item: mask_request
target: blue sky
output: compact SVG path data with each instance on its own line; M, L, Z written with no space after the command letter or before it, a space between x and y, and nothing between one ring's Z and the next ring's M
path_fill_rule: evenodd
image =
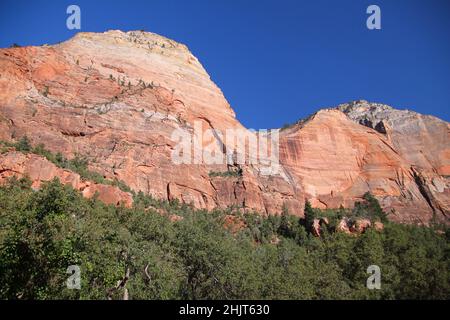
M7 47L14 43L29 45L60 42L73 36L75 32L66 28L66 7L71 4L80 5L82 14L82 31L103 31L111 29L132 30L144 29L155 32L186 44L199 59L222 90L242 123L249 128L275 128L307 116L318 109L357 99L386 103L401 109L408 109L450 120L450 0L370 0L345 0L341 1L309 0L189 0L106 1L101 0L45 1L0 0L0 47ZM366 9L371 3L381 7L382 30L371 30L366 29Z

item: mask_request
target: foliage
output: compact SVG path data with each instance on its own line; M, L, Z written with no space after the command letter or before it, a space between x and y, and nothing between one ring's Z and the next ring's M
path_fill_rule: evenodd
M221 172L219 171L210 171L209 174L210 177L242 177L243 173L242 169L240 168L236 170L229 170Z
M0 299L119 299L123 297L123 289L114 289L119 281L129 274L126 284L130 299L450 299L450 262L449 229L442 232L432 227L409 226L386 222L384 232L371 229L357 237L331 231L321 238L314 237L305 227L305 220L290 215L286 207L282 216L265 216L254 213L241 213L233 208L208 212L179 202L158 200L140 192L135 195L133 208L108 206L95 199L86 199L78 192L56 180L44 184L39 191L34 191L26 179L12 179L0 189ZM373 264L380 266L382 273L382 290L366 289L367 267ZM71 264L81 267L81 290L66 289L67 269ZM223 227L226 215L232 215L244 222L240 231L233 233ZM316 216L339 216L343 211L321 211L312 208ZM174 214L181 216L182 220L171 222L168 217ZM376 209L376 204L366 204L368 213ZM71 165L85 167L85 162L78 160ZM59 156L57 161L65 162Z
M310 232L315 218L317 216L315 211L312 207L309 201L308 200L305 202L304 217L305 215L304 224L306 229Z
M383 211L376 198L368 192L363 195L364 202L356 202L353 212L354 215L360 217L366 217L370 219L381 220L379 221L386 222L387 220L387 214Z
M23 136L14 146L17 150L18 151L27 152L31 151L32 146L31 148L30 142L27 136Z

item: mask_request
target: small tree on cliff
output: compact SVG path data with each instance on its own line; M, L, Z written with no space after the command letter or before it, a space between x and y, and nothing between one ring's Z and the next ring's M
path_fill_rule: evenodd
M305 227L308 232L311 232L311 230L314 220L316 217L316 216L315 212L310 203L307 199L305 203L304 214L304 219Z
M355 205L354 211L357 216L363 216L372 219L379 220L383 222L387 222L387 214L383 210L380 205L378 201L371 193L368 192L363 195L364 202L356 202Z
M372 216L379 218L382 222L386 222L387 220L387 215L381 207L379 202L371 193L368 192L364 195L364 199L368 202L370 213L371 211Z
M286 204L283 204L280 222L280 225L278 229L278 233L283 236L290 238L293 236L292 233L292 228L291 224L289 220L289 211Z
M30 152L31 150L31 145L29 140L27 136L25 135L15 144L15 148L19 151L24 152Z

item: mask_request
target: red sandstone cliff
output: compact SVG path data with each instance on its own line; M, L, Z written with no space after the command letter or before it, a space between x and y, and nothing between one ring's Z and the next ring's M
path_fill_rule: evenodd
M13 141L27 134L33 144L44 143L47 149L72 157L78 153L90 159L90 169L103 174L106 178L122 180L132 188L166 199L176 198L201 208L236 205L266 213L278 213L285 203L293 214L302 214L305 198L320 207L350 206L368 190L377 196L386 209L396 209L392 219L405 222L428 222L434 216L443 221L448 220L450 195L450 165L449 124L438 119L391 109L391 113L381 112L381 106L363 102L320 111L305 121L280 132L280 170L275 175L264 175L259 164L208 165L203 163L175 165L170 157L177 143L171 137L175 129L192 135L195 123L201 123L202 130L213 129L224 132L231 128L246 130L236 119L233 111L221 92L186 46L152 33L109 31L104 33L80 33L69 41L53 46L0 49L0 140ZM1 172L33 172L21 156L8 155L0 158ZM225 153L230 142L221 140L221 136L213 136L195 149L216 144ZM242 176L210 177L209 172L224 172L231 168L242 172ZM35 168L34 181L39 184L39 170ZM64 177L65 173L59 172L56 176ZM378 106L378 113L370 109Z
M321 110L306 121L282 131L281 161L288 172L300 181L306 197L311 200L313 206L325 208L349 207L366 192L370 192L378 198L382 206L389 212L394 211L390 218L397 221L415 223L428 223L435 215L438 220L445 221L449 218L450 182L448 169L450 145L449 125L441 120L415 114L415 118L421 125L412 125L409 119L390 125L386 124L387 133L380 132L370 127L357 123L341 111L341 108ZM366 102L358 102L351 107L373 107L373 112L377 105L371 105ZM414 162L414 152L423 156ZM397 111L401 114L409 111ZM427 158L431 160L419 162ZM429 119L427 125L424 119Z

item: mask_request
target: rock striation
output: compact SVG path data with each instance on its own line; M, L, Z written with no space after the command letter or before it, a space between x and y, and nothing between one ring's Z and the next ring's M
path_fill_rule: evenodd
M449 212L448 206L450 187L445 167L449 164L448 152L450 152L448 124L438 119L434 119L439 125L444 124L448 131L440 131L435 138L443 142L437 148L424 146L423 150L428 153L428 158L440 158L425 163L428 167L422 167L419 162L412 162L412 156L407 148L399 148L398 145L412 138L406 131L403 139L401 132L392 133L392 122L385 118L387 133L382 133L367 125L363 115L352 118L352 112L341 106L336 109L322 109L305 121L282 131L281 161L287 171L301 183L306 198L310 199L313 206L323 208L351 207L355 201L359 201L364 193L370 192L380 200L382 206L391 213L390 218L397 221L412 223L427 223L435 217L441 221L447 221ZM433 132L426 131L415 135L429 135L429 139L433 139ZM409 119L400 127L411 126ZM377 123L369 119L371 123Z
M173 137L174 130L194 135L197 123L202 131L224 132L228 129L237 129L252 134L240 124L220 89L214 84L201 64L184 45L153 33L138 31L125 32L114 30L103 33L80 33L66 42L49 46L0 49L0 140L16 141L25 135L35 144L44 143L46 148L70 158L78 154L89 158L89 169L102 174L105 178L122 180L134 190L146 193L158 198L175 199L206 209L235 206L268 214L280 213L284 204L292 214L302 215L305 199L322 208L350 207L368 191L378 198L385 209L392 212L390 219L408 223L428 223L434 218L448 223L450 199L450 153L449 124L439 119L364 101L359 101L320 111L303 121L280 132L280 170L274 175L263 175L261 166L250 161L238 164L233 161L220 164L175 164L171 156L178 143ZM45 180L40 169L29 169L34 156L8 152L0 158L0 167L4 168L3 177L15 171L31 173L35 184ZM216 148L229 158L230 142L215 133L192 149ZM52 167L52 175L80 189L76 176ZM240 175L211 175L211 172L226 172L233 170ZM97 186L99 193L107 195L110 191ZM110 203L127 196L121 193L118 198L112 197ZM93 191L82 191L91 197Z
M172 199L176 198L199 208L212 209L216 207L238 206L266 213L280 212L283 204L287 204L292 212L301 214L305 203L299 186L292 184L280 175L262 177L256 165L243 165L239 177L210 177L209 172L227 172L229 164L208 165L203 163L174 165L171 154L177 143L171 136L176 129L193 135L195 123L200 123L202 130L212 129L224 132L228 129L246 130L236 119L233 111L220 90L212 81L200 63L190 52L186 46L152 33L137 31L127 32L109 31L104 33L80 33L68 41L51 46L13 48L0 50L0 140L13 141L27 134L33 144L44 143L46 148L70 158L78 154L88 157L91 170L98 172L110 179L116 178L123 181L135 191L142 191L157 198ZM203 141L203 145L194 148L206 147L212 141ZM217 137L212 137L213 142L222 143Z
M372 103L363 100L337 106L342 111L355 122L371 124L375 130L383 134L396 151L410 166L410 171L424 199L433 213L439 217L444 216L449 219L450 205L450 124L433 116L424 115L408 110L397 110L387 105Z

